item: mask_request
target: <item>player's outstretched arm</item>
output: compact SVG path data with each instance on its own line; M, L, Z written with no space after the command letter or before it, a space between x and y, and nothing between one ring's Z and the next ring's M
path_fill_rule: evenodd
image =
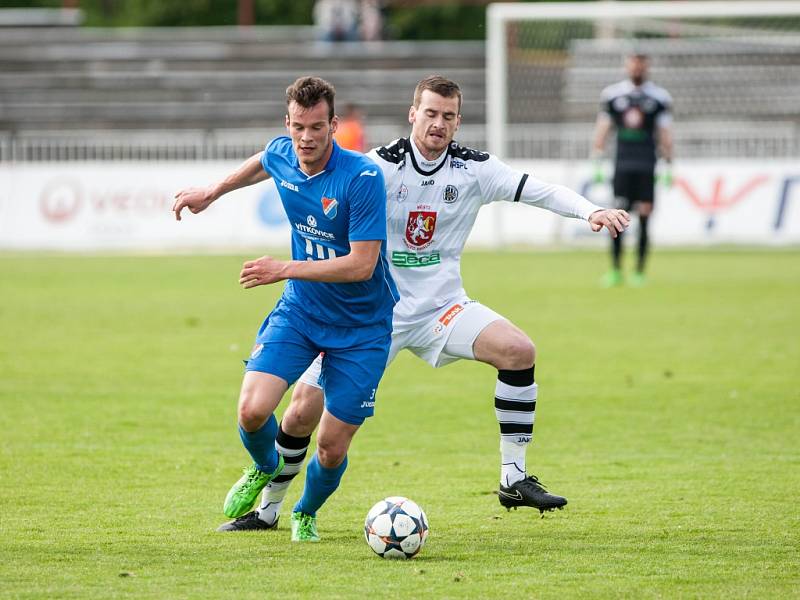
M630 216L626 211L619 209L603 209L594 212L589 216L588 220L594 232L598 232L605 227L611 234L614 239L630 225Z
M347 255L326 260L284 261L266 256L244 263L239 282L246 289L262 285L266 285L287 279L296 279L336 283L348 283L368 280L372 277L380 252L382 240L373 240L369 241L351 241L351 252Z
M239 188L250 186L270 178L269 174L264 171L261 162L263 152L259 152L248 159L233 172L221 182L203 188L195 187L187 188L180 191L175 195L175 201L172 209L175 214L176 220L181 221L181 211L185 208L194 214L201 212L207 208L222 195Z

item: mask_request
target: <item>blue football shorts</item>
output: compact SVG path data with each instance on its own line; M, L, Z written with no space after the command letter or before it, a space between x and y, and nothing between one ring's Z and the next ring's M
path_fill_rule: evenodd
M377 389L385 368L391 343L391 324L384 324L361 327L343 327L320 322L280 302L267 317L258 332L253 350L246 364L246 370L268 373L284 379L291 386L322 351L324 356L320 381L324 392L326 409L335 417L349 424L361 425L366 418L373 415Z

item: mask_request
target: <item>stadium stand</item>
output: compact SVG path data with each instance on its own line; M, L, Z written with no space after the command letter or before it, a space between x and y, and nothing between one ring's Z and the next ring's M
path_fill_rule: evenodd
M770 45L762 41L750 44L745 40L727 41L723 38L712 42L706 39L701 42L692 40L658 39L637 41L637 50L649 55L658 80L679 102L675 105L682 115L693 120L733 118L756 121L769 121L800 118L800 37L774 37ZM583 120L597 111L597 91L619 76L619 59L630 47L629 43L618 41L576 40L570 51L571 63L567 71L564 108L566 120Z
M317 42L313 27L238 27L118 29L62 27L18 27L0 29L0 160L159 160L238 159L259 148L265 138L281 132L285 86L300 75L314 73L335 83L340 104L351 102L363 107L368 117L367 146L383 143L407 131L406 114L414 84L425 75L439 71L460 82L465 92L464 123L457 139L468 145L485 148L485 51L483 42ZM785 36L768 44L727 43L724 38L710 46L707 38L700 49L692 40L650 39L640 48L652 56L654 79L676 97L676 133L679 156L800 156L800 43ZM628 50L623 41L577 39L562 53L520 49L510 69L509 148L510 157L583 159L588 156L591 131L601 88L622 77L621 58Z
M354 102L364 107L372 122L402 123L415 82L430 72L445 71L463 83L470 100L465 117L475 122L483 122L483 43L400 42L336 43L314 42L311 27L294 28L236 28L136 30L14 30L3 33L0 48L0 128L14 131L42 129L129 128L159 129L264 127L284 115L284 90L298 75L317 74L335 83L340 102Z
M4 28L9 27L73 27L79 25L83 22L83 13L80 9L61 8L57 9L39 8L0 8L0 27Z
M645 39L636 41L636 49L651 56L653 80L670 91L675 100L677 155L683 157L795 157L800 154L800 37L782 34L765 43L763 38L748 44L747 37L690 39ZM513 157L551 157L580 159L590 155L590 127L597 114L600 92L606 86L622 78L622 59L632 48L630 40L575 39L564 52L540 52L535 49L517 49L509 69L509 121L515 125L508 132L509 155Z

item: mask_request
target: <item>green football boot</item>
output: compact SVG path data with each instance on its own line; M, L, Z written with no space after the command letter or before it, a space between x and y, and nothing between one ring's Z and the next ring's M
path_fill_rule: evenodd
M284 458L279 453L279 460L277 468L271 473L266 473L258 469L255 464L244 469L244 474L229 491L225 500L223 510L226 516L232 518L238 518L251 510L263 488L282 472L284 465Z
M643 272L636 271L638 272L633 273L631 277L630 284L633 287L643 287L646 283L646 278Z
M620 269L612 269L606 273L604 277L602 282L604 287L608 288L615 287L622 285L623 281L622 273Z
M317 532L316 521L316 517L300 512L293 512L291 516L291 540L294 542L320 542L320 537Z

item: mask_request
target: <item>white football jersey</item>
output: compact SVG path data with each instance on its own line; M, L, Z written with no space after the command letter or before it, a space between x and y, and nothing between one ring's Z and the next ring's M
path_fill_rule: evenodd
M367 155L383 170L387 192L387 255L401 299L394 309L393 326L396 331L402 331L427 320L437 311L465 296L460 271L461 255L480 208L485 204L496 201L524 202L547 208L566 216L586 218L599 207L564 187L539 181L513 169L492 155L461 146L454 141L436 161L426 161L409 138L400 138L389 145L371 150Z

